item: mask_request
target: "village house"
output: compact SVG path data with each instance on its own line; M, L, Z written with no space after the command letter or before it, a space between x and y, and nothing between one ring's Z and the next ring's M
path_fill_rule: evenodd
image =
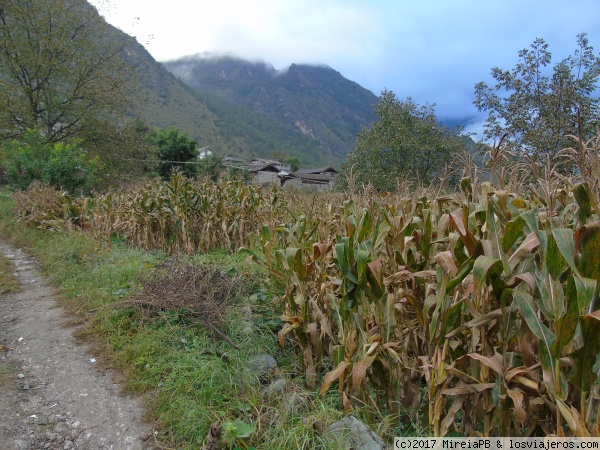
M332 189L335 185L338 172L331 166L307 169L301 169L286 175L280 176L282 186L300 189L307 189L321 191L327 191Z
M268 185L276 183L284 187L302 189L309 189L321 191L327 191L333 188L337 179L338 171L331 166L315 168L302 169L292 172L290 165L284 163L283 161L275 159L253 158L249 161L236 157L229 156L223 158L223 166L230 168L245 170L249 171L252 176L253 183L263 185Z

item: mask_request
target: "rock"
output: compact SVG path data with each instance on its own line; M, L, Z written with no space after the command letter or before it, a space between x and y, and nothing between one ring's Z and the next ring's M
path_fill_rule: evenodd
M39 415L37 418L37 422L35 422L39 425L47 425L49 422L47 417L43 415Z
M282 394L285 390L287 384L286 380L282 379L277 379L267 386L263 391L263 395L267 397L271 397Z
M63 448L64 450L68 450L73 448L74 446L73 442L68 440L69 441L65 441Z
M345 448L348 450L382 450L386 449L386 446L382 439L378 436L366 425L355 417L351 415L344 419L333 424L327 429L327 433L330 433L340 437L343 433L348 433L348 438L345 442Z
M264 353L255 356L251 358L248 364L249 369L259 377L261 377L266 375L277 367L277 362L270 354Z

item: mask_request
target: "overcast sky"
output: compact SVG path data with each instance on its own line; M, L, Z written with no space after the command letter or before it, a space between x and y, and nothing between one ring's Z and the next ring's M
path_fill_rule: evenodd
M472 130L479 131L482 118L473 105L474 85L480 81L493 82L489 74L492 67L511 69L517 62L518 51L529 46L537 37L545 39L553 56L553 63L573 53L576 47L576 35L585 31L596 54L600 53L600 1L596 0L89 0L111 24L136 37L159 62L199 53L226 53L248 59L265 61L280 69L295 63L325 64L378 95L385 89L392 90L400 100L410 96L420 104L435 103L438 118L469 121Z

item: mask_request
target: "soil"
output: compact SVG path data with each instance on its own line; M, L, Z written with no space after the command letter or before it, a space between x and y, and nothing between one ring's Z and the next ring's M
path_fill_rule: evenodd
M121 394L121 388L114 375L98 368L92 348L79 346L72 335L76 329L67 325L68 319L64 310L56 305L57 293L46 279L42 277L36 261L20 250L0 241L0 253L13 261L22 292L0 296L0 450L44 449L127 450L150 449L155 441L152 428L143 422L144 411L138 401Z

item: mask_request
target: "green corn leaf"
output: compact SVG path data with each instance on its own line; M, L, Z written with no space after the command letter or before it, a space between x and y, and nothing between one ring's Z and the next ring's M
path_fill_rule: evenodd
M575 264L575 243L572 229L563 228L560 228L552 230L552 236L557 247L564 260L575 273L578 274L578 270ZM548 243L548 250L546 260L549 267L551 275L555 278L562 272L562 268L559 262L560 258L549 243L553 240L549 238ZM553 274L552 269L557 272Z
M578 266L581 272L582 276L594 279L600 284L600 221L594 221L580 228L575 234L575 243L576 251L580 256L578 259Z
M345 278L346 278L355 284L358 284L358 280L355 274L351 270L348 259L348 254L347 250L348 248L348 244L343 242L335 245L336 252L337 256L337 264Z
M584 315L590 312L593 307L593 302L598 284L596 280L588 278L580 277L575 277L575 281L577 293L577 298L579 310L579 314Z
M552 332L545 325L538 316L537 311L534 306L533 299L529 294L520 289L514 290L514 302L520 310L527 324L531 330L539 338L540 356L540 361L550 383L549 388L554 391L554 383L553 383L556 366L556 361L552 357L551 349L556 339Z
M563 315L565 307L563 289L559 279L552 277L549 273L547 267L543 267L540 274L534 274L539 295L539 300L538 305L545 318L551 320L555 320Z
M596 213L596 214L600 215L600 209L594 200L587 183L577 184L573 189L573 192L575 199L579 206L579 219L582 224L586 222L590 218L592 214L593 209Z
M473 267L474 285L476 293L480 291L486 282L486 278L492 280L501 276L503 269L502 260L497 259L481 255L476 259Z
M448 333L456 328L458 324L460 318L462 314L463 306L463 302L461 301L449 307L444 318L441 325L442 330L441 331L440 336L444 336Z
M538 211L535 209L530 209L524 212L520 215L525 221L528 229L530 233L533 232L536 234L541 245L542 255L545 257L547 249L547 233L539 228L538 217Z
M471 272L473 268L474 264L474 260L470 259L465 262L456 275L453 279L449 281L447 287L447 291L451 291L463 281Z
M357 283L363 290L366 286L367 278L367 265L369 261L370 252L366 250L362 249L358 249L356 253L357 271Z
M580 317L581 333L584 345L570 355L573 361L573 372L571 378L572 383L582 392L589 392L590 388L598 378L598 374L594 372L593 368L597 358L600 353L600 310L591 314Z
M502 238L502 249L506 254L511 249L521 235L526 224L525 220L521 216L517 216L517 217L508 222L505 227L504 234Z
M562 356L562 350L570 343L574 336L578 321L579 313L576 285L574 277L570 277L567 282L566 291L567 310L564 315L554 322L554 328L556 340L551 347L552 356L557 359Z
M545 261L547 270L549 272L549 276L553 278L559 278L561 274L568 266L566 260L563 256L557 244L554 232L548 236L547 249Z

